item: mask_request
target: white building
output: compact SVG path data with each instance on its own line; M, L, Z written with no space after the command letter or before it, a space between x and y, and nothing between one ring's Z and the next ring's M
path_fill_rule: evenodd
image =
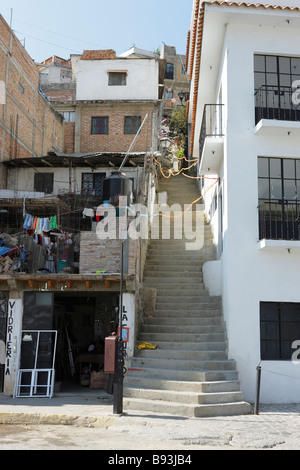
M236 360L244 396L247 401L254 401L257 367L261 367L262 378L260 400L264 403L290 403L300 401L300 366L297 362L300 339L300 291L299 286L300 264L299 198L300 192L300 118L296 88L300 83L300 9L290 0L273 0L273 6L264 1L259 4L194 0L189 41L188 71L191 81L191 93L189 107L190 149L191 158L199 158L198 176L205 176L200 182L207 215L211 222L217 247L217 260L204 266L205 281L211 293L222 295L224 316L227 328L229 357ZM219 183L213 191L205 192L211 183L208 178L219 177Z
M153 58L132 58L117 58L113 60L82 60L78 61L77 68L77 80L76 99L79 100L134 100L158 100L158 94L159 61Z

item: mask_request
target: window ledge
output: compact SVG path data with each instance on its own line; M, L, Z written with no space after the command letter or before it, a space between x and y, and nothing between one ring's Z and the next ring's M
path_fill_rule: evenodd
M300 250L300 240L281 240L267 239L263 239L258 241L258 247L260 250L269 251L292 250L297 249L295 250Z

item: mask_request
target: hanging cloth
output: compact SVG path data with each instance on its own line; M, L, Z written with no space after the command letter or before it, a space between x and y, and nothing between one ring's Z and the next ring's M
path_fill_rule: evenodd
M42 228L43 232L48 232L50 229L50 222L49 218L45 218L43 219Z
M56 229L57 227L57 221L56 216L52 216L50 220L49 229Z
M42 220L41 218L37 218L36 227L34 233L38 235L42 235Z

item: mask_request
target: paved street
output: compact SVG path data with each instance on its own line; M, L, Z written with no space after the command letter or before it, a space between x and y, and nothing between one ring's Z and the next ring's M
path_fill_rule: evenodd
M51 399L13 399L9 397L0 397L0 450L81 450L132 451L146 450L161 451L168 450L190 452L200 450L300 450L300 404L290 405L260 405L259 415L252 414L243 416L203 418L188 418L139 412L124 413L120 416L113 413L112 400L104 394L103 396L77 397L55 397ZM116 456L115 452L107 452L105 456Z

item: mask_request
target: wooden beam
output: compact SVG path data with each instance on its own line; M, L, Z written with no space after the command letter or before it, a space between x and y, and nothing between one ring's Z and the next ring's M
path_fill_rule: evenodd
M53 165L49 162L45 161L47 160L41 159L42 162L47 165L51 167L53 167Z

